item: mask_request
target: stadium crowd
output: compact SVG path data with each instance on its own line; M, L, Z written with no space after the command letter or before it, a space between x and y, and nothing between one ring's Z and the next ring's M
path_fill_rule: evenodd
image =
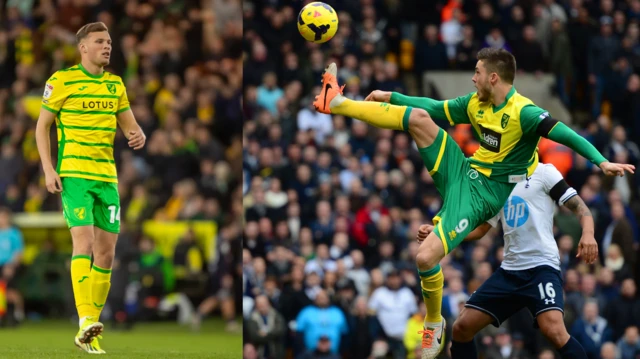
M41 0L37 1L9 0L0 2L0 203L3 207L0 234L0 267L4 267L3 281L9 285L7 298L10 304L16 289L22 289L28 312L30 299L65 293L61 311L66 314L75 312L68 269L69 253L59 253L52 241L48 241L30 267L20 266L22 249L29 238L22 239L19 228L7 229L10 213L61 211L60 196L47 193L34 136L45 80L56 71L75 65L79 60L75 32L87 22L101 21L107 25L112 41L111 63L104 69L122 77L134 115L147 137L147 146L136 152L129 149L124 135L118 130L114 150L119 179L122 231L119 239L110 297L111 317L120 321L137 306L135 318L157 318L158 300L171 291L186 291L195 282L201 285L193 295L195 308L207 295L200 314L204 315L219 306L230 321L240 309L240 276L241 220L241 100L242 74L241 49L241 0L149 0L145 1L113 0ZM164 222L179 221L213 221L217 224L216 253L212 258L204 258L215 238L207 238L205 247L197 246L191 231L177 245L173 258L161 255L150 238L142 233L141 224L148 219ZM56 134L52 128L52 157L57 157ZM29 283L43 283L42 287L19 286L19 278ZM145 275L154 278L152 286L141 280ZM131 292L133 282L141 284Z
M326 1L339 12L339 33L324 46L305 42L296 30L296 15L308 1L248 1L244 1L244 75L243 188L245 217L243 250L244 358L416 358L424 312L415 262L417 227L430 222L441 206L441 199L408 134L376 129L356 120L317 113L310 104L320 89L321 74L327 63L336 61L347 98L362 99L374 88L420 95L422 73L436 70L473 71L476 51L485 46L505 47L515 54L520 72L553 74L558 82L553 90L575 116L574 127L612 161L638 165L640 70L640 0L446 1ZM595 218L600 261L588 266L575 257L582 230L572 213L561 207L555 215L554 231L560 252L566 299L564 323L593 359L634 359L640 357L640 269L638 177L605 178L584 159L544 141L540 143L541 161L553 161L589 206ZM443 311L451 325L470 294L498 268L503 257L502 231L492 230L480 241L462 244L441 262L445 280ZM500 328L487 327L476 338L482 358L558 358L557 353L534 328L530 313L522 310ZM437 122L450 131L468 156L478 147L466 130L450 129L445 120ZM460 96L472 91L461 87Z

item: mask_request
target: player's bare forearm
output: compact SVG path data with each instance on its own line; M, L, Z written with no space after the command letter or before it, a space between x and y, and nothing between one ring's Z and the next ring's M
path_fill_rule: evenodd
M118 124L125 135L125 136L129 141L129 146L135 150L141 149L144 145L146 141L146 136L137 122L130 108L117 115Z
M579 195L575 195L566 202L565 202L564 206L571 210L576 216L580 221L583 233L594 234L594 222L592 214L588 206L584 202Z
M35 132L36 142L44 172L48 172L54 170L51 159L50 129L55 117L55 115L47 110L41 109Z
M473 241L478 240L484 237L491 227L491 225L485 222L479 226L471 232L465 237L464 241Z
M579 243L576 257L580 257L588 264L594 264L598 257L598 246L594 236L594 223L592 215L588 207L580 197L577 195L568 200L564 205L568 208L579 218L582 228L582 235Z
M130 136L129 133L132 131L142 131L134 116L130 108L127 110L122 112L117 115L118 124L121 129L127 138L128 140Z

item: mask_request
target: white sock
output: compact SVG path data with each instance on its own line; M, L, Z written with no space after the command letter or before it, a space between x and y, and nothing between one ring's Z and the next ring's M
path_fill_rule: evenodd
M83 317L79 319L79 327L83 327L82 326L87 317Z

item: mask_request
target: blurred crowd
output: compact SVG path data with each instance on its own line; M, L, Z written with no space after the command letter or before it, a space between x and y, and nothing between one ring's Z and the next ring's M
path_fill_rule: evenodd
M298 11L309 1L246 1L244 7L243 195L245 220L243 249L244 358L416 358L424 312L415 262L417 226L431 222L442 201L408 134L376 129L354 119L317 113L310 104L321 89L321 72L330 61L338 63L338 76L347 97L361 100L373 89L421 94L421 74L434 70L468 71L471 78L476 52L484 46L504 47L515 54L520 72L555 74L557 83L553 90L576 117L575 128L612 161L638 164L640 76L638 78L640 0L447 1L391 0L326 1L339 12L339 33L325 45L306 43L295 28ZM593 211L600 257L596 265L586 265L575 256L582 229L572 213L561 207L555 215L554 233L560 250L566 298L565 319L568 330L583 345L591 359L636 359L640 354L640 269L638 177L628 174L622 178L605 178L589 162L550 141L540 142L541 160L554 163ZM452 324L465 301L498 267L503 257L503 238L500 230L492 230L480 241L462 244L442 261L445 283L443 313ZM487 327L476 338L482 358L559 358L546 340L534 329L530 313L522 310L500 328ZM478 147L466 129L451 129L445 121L440 121L468 156ZM459 90L461 96L473 90L470 86Z
M118 130L113 150L118 170L122 229L117 256L121 259L135 253L134 260L154 252L154 243L141 233L141 223L150 219L166 222L185 220L213 221L217 224L216 257L207 259L201 256L200 265L184 263L191 245L195 244L191 231L185 235L186 248L177 247L175 258L157 258L143 262L147 265L163 267L162 260L188 268L182 275L191 271L209 273L208 287L212 297L224 287L234 299L233 288L240 288L239 251L241 240L241 164L242 29L241 0L56 0L9 0L0 2L0 177L0 204L14 213L27 212L61 211L60 197L46 191L34 134L45 80L55 72L80 62L74 33L85 23L97 21L105 23L113 40L111 62L105 70L121 76L126 86L133 113L148 138L146 146L137 152L129 149L124 135ZM57 157L55 128L52 128L52 156ZM171 288L160 286L160 293L165 293ZM208 253L208 248L199 248L202 253ZM213 245L214 237L205 241Z

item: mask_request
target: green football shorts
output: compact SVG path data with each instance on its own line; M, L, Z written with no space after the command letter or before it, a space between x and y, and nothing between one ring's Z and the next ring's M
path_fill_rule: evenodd
M443 205L440 211L433 219L434 231L443 244L446 255L459 245L470 232L496 215L503 206L514 188L516 183L503 183L490 179L473 168L458 145L444 130L440 129L435 141L431 146L419 149L420 154L425 165L429 169L435 185L443 199Z
M61 177L63 191L61 193L63 208L63 214L67 223L69 228L80 226L94 225L102 230L113 233L120 233L120 202L117 183L106 182L70 177Z

